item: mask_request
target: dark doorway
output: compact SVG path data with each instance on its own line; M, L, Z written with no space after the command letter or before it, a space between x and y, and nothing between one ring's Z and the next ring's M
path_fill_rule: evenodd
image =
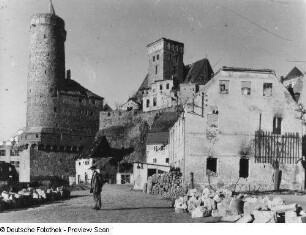
M249 159L245 158L241 158L240 160L239 167L239 177L243 178L247 178L249 175Z
M209 157L208 159L207 157L207 166L206 168L212 172L217 173L217 158L213 158Z
M148 169L148 177L149 177L155 174L156 173L156 169Z

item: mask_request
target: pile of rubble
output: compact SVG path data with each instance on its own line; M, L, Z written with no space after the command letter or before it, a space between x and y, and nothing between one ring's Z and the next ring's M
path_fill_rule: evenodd
M176 199L174 203L175 213L181 213L186 212L190 213L192 218L210 217L208 216L219 217L219 222L256 223L275 223L279 222L294 223L306 223L306 214L298 204L291 204L287 205L281 198L275 197L271 200L267 197L253 197L241 194L234 196L231 190L225 189L214 190L205 187L202 192L196 189L190 189L186 195Z
M0 211L1 211L9 209L14 209L28 207L41 204L52 201L69 198L70 196L70 190L67 189L63 187L57 187L55 190L51 189L44 190L42 189L34 189L29 187L29 188L18 191L18 193L4 191L1 193L0 200Z
M182 182L181 173L174 171L170 171L172 172L167 172L160 174L155 174L149 177L147 182L144 187L144 192L149 193L147 194L161 195L163 198L174 199L187 193L187 189L183 186Z

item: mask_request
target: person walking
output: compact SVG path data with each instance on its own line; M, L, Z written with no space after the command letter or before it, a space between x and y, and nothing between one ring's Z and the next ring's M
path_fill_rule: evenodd
M101 202L101 195L102 189L104 182L103 178L99 171L101 170L99 168L98 170L95 166L91 166L93 167L89 168L93 170L93 175L92 175L90 192L93 193L93 197L95 205L93 208L93 209L98 210L100 210L102 205Z

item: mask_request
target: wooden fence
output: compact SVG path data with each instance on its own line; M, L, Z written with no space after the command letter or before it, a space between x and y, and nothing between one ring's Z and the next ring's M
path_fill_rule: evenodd
M298 133L287 133L283 135L279 135L269 132L259 131L255 131L255 163L272 163L277 160L279 163L288 164L295 164L300 157L301 153L301 139Z

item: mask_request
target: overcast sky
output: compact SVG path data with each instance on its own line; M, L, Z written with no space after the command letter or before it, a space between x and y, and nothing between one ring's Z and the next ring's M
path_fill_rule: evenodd
M291 62L295 61L306 61L306 21L305 2L301 0L249 0L154 0L53 0L56 13L65 20L67 33L66 50L66 69L72 69L72 78L97 94L104 97L112 107L116 103L122 103L134 92L138 89L147 72L148 66L146 45L162 37L179 41L185 44L184 64L189 64L206 56L210 61L215 72L223 66L233 66L257 68L270 68L276 71L277 76L285 75L295 66L306 72L306 62ZM26 112L26 91L27 69L29 53L29 19L32 14L48 12L49 0L0 0L0 140L10 137L17 129L25 126Z

